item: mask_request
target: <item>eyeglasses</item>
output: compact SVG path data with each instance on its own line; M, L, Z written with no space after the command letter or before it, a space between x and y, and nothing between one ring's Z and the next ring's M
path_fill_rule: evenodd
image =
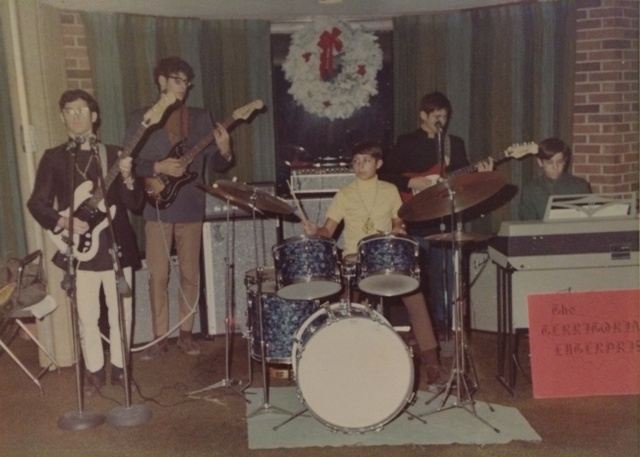
M188 79L173 75L166 77L169 79L173 79L176 84L181 85L179 84L183 84L188 88L190 87L194 84Z
M89 107L79 107L77 108L66 108L62 109L63 113L67 116L68 116L77 115L75 116L85 115L89 114L91 110L90 109Z

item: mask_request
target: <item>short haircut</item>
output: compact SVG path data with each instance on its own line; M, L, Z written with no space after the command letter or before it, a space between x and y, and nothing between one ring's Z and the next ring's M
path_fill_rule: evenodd
M182 72L188 80L192 80L194 77L194 72L191 66L186 61L179 57L172 56L161 59L154 68L154 81L158 81L159 76L167 77Z
M58 104L61 112L67 104L75 101L80 99L85 101L91 112L96 112L99 116L99 106L96 100L90 94L83 90L79 89L72 89L64 92L60 97Z
M382 148L380 143L374 141L368 140L362 140L355 144L352 149L352 158L356 155L368 155L372 157L377 160L381 160L383 157Z
M450 102L448 98L442 93L438 91L434 91L423 96L420 102L420 111L425 112L427 115L434 111L444 109L446 110L449 117L451 116L452 112L452 107Z
M540 142L538 146L538 151L536 157L541 160L547 160L551 158L558 153L562 153L565 162L569 162L571 155L571 151L569 147L565 142L560 139L551 137L553 138L548 138Z

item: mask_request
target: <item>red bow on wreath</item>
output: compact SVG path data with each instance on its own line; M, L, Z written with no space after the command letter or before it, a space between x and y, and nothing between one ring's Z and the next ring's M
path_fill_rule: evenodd
M320 38L317 44L321 49L322 51L320 58L320 65L319 67L320 77L324 82L334 76L334 55L333 53L334 49L339 53L342 49L343 44L338 37L341 33L340 29L334 27L331 32L325 31L321 34Z

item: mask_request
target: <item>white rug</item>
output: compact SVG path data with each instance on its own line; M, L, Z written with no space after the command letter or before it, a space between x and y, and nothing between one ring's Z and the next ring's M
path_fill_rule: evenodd
M283 409L295 414L303 408L294 387L270 388L268 408L264 406L262 389L248 389L251 404L247 404L248 443L249 449L292 448L319 446L363 446L420 444L425 445L448 444L503 444L515 440L542 442L541 438L515 408L475 401L475 416L471 405L445 409L453 403L451 397L441 411L422 417L426 424L411 418L405 411L389 422L379 431L368 431L356 434L345 433L344 424L338 424L337 432L325 426L326 419L322 417L317 418L308 412L273 430L290 416L278 413L277 409ZM426 406L425 401L433 396L427 392L418 392L417 400L406 411L417 416L440 408L441 396Z

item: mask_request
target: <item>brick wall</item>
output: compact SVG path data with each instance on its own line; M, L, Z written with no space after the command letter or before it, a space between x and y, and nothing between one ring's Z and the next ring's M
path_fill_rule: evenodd
M79 13L62 11L60 16L61 18L67 76L69 89L82 89L93 94L93 85L87 48L85 31L83 22Z
M578 0L576 58L576 84L574 113L573 172L588 179L596 193L638 191L639 174L638 103L638 65L639 61L638 34L638 0ZM69 88L83 88L92 94L93 88L83 23L79 13L64 11L61 16Z
M638 19L639 5L637 0L578 0L576 58L576 82L574 116L574 173L587 178L592 185L593 191L598 193L638 191L639 170L638 113L638 65L639 61L638 34Z

